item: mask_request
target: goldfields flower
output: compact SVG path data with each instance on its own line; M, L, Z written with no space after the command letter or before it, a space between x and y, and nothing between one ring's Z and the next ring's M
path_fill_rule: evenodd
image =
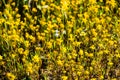
M31 42L35 43L36 41L35 37L31 36L30 35Z
M86 25L87 20L88 19L84 18L82 20Z
M15 10L17 13L19 9L17 8L15 8Z
M109 41L109 44L112 45L114 44L114 41Z
M91 74L89 72L89 71L86 70L85 73L87 75Z
M117 80L117 78L112 78L114 79L110 79L113 80Z
M0 54L0 60L4 59L3 58Z
M11 73L7 73L6 75L9 80L15 80L15 76Z
M62 47L61 51L64 53L68 52L67 51L66 47Z
M62 80L68 80L68 76L62 76L62 78L61 76Z
M18 48L18 51L21 55L23 53L24 49L22 48Z
M51 47L52 49L52 43L50 42L46 42L46 47L50 49Z
M110 62L106 63L110 66L113 66L113 62L108 61Z
M30 45L30 42L26 40L24 43L27 49Z
M81 36L85 36L86 34L83 30L80 34Z
M11 2L13 3L10 5L15 6L15 2Z
M10 56L14 59L16 55L17 54L13 54Z
M89 18L89 14L86 12L83 14L86 19Z
M35 55L32 59L33 61L38 63L40 59L38 55Z
M57 21L60 23L61 22L61 18L57 17Z
M93 53L88 53L90 54L87 56L92 57L94 56Z
M37 12L37 9L36 8L32 8L33 13L34 12Z
M91 78L93 79L89 79L92 80L96 80L96 78Z
M90 48L94 50L95 49L95 45L91 45Z
M64 24L60 24L60 28L64 29Z
M33 72L33 64L32 63L28 63L27 65L26 63L26 71L28 74L32 74Z
M84 54L82 49L80 49L79 54L80 55L82 56Z
M92 72L94 70L93 67L90 67L90 71Z
M95 4L96 2L96 0L89 0L90 5L91 4Z
M100 0L100 2L103 2L103 0Z
M102 30L102 25L97 25L97 29L99 30Z
M29 50L28 49L24 51L23 54L27 56L29 54Z
M104 79L104 76L102 75L101 74L100 79Z
M59 46L63 41L62 39L57 39L56 41Z
M59 66L63 66L63 61L59 60L57 60L57 63Z
M19 14L17 14L16 17L19 18L22 16Z
M83 73L79 71L77 73L78 77L79 76Z
M62 8L65 12L67 10L69 5L69 1L65 0L61 0Z
M41 4L44 5L47 3L45 1L41 1Z
M38 0L33 0L36 2L38 2Z

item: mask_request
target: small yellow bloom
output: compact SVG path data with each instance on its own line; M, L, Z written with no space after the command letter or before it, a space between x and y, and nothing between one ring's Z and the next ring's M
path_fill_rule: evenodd
M34 12L37 12L37 9L36 8L32 8L33 13Z
M113 65L113 62L108 62L108 65L111 66Z
M112 78L114 79L110 79L113 80L119 80L115 78Z
M62 8L64 11L67 10L68 10L69 2L70 1L65 0L61 0Z
M84 54L82 49L80 49L79 54L80 55L82 56Z
M90 54L87 56L92 57L94 56L93 53L88 53Z
M59 66L63 66L63 61L59 60L58 59L57 63Z
M109 41L109 44L112 45L114 44L114 41Z
M96 2L96 0L89 0L90 5L91 4L95 4Z
M12 54L11 57L14 58L15 58L16 54Z
M0 54L0 60L4 59L3 58Z
M15 8L15 10L17 13L19 9L17 8Z
M24 49L22 48L18 48L18 52L21 54L23 54Z
M89 14L86 12L85 11L84 16L86 19L89 18Z
M81 74L80 70L79 72L78 70L77 75L80 76Z
M105 78L104 77L102 74L100 77L101 80Z
M88 19L84 18L82 19L85 24L86 24L87 20Z
M96 46L92 45L89 47L94 50L96 48L94 47Z
M52 43L51 42L47 42L46 44L47 48L50 48L48 49L52 48Z
M38 0L33 0L36 2L38 2Z
M9 80L15 80L15 76L11 73L7 73L7 75L6 75Z
M19 14L17 14L16 17L18 18L22 15Z
M32 74L33 72L33 64L32 63L28 63L26 66L26 73L27 71L29 75L29 73Z
M85 73L87 75L89 75L89 71L86 70Z
M98 25L97 28L98 30L102 30L102 25Z
M63 53L66 53L67 50L66 47L62 47L62 49L61 49Z
M24 51L23 54L27 56L29 54L29 50L28 49Z
M89 79L92 80L96 80L96 78L91 78L93 79Z
M35 62L39 62L40 59L38 55L35 55L33 58L34 63Z
M14 2L10 5L15 6L15 2Z
M68 80L68 76L62 76L62 80Z
M28 42L27 39L24 43L27 48L30 46L29 40Z

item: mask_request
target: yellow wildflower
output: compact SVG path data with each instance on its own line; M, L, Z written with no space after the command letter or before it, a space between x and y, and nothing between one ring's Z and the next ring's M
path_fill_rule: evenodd
M7 73L6 75L9 80L15 80L15 76L11 73Z
M0 60L4 59L3 58L0 54Z
M68 76L62 76L62 80L68 80Z
M40 59L38 55L35 55L32 60L35 62L39 62Z
M63 66L63 61L59 60L58 59L57 63L59 66Z
M37 9L36 8L32 8L33 13L34 12L37 12Z
M96 80L96 78L91 78L93 79L89 79L92 80Z
M95 4L96 2L96 0L89 0L90 5L91 4Z
M32 63L28 63L27 65L26 72L28 72L29 75L29 73L32 74L33 72L33 64Z
M15 2L11 2L13 3L10 5L15 6Z
M84 16L85 18L89 18L89 14L86 12L85 11Z
M62 8L64 11L68 9L69 3L69 1L65 0L61 0Z
M22 48L18 48L18 52L21 54L23 54L24 49Z
M29 50L28 49L24 51L23 54L27 56L29 54Z
M89 71L86 70L85 73L87 75L89 75Z
M79 54L80 55L82 56L84 54L82 49L80 49Z
M50 49L51 47L52 49L52 43L50 42L46 42L46 47Z
M110 66L114 65L112 64L114 63L109 61L108 64Z
M96 46L92 45L89 47L94 50L96 48L94 47Z
M77 74L79 76L80 76L82 72L78 71Z
M99 30L103 29L102 28L102 25L98 25L97 28Z

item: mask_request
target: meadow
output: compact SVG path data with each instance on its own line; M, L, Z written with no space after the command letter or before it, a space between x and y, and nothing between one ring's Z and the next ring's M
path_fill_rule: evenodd
M120 80L120 2L117 0L1 0L0 3L0 80Z

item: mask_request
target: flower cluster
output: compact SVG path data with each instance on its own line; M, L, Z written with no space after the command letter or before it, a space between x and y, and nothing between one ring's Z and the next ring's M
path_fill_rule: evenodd
M119 15L120 17L120 11L119 2L116 0L20 0L2 0L0 3L0 80L29 80L27 79L35 80L106 80L118 80L120 77L120 20Z

